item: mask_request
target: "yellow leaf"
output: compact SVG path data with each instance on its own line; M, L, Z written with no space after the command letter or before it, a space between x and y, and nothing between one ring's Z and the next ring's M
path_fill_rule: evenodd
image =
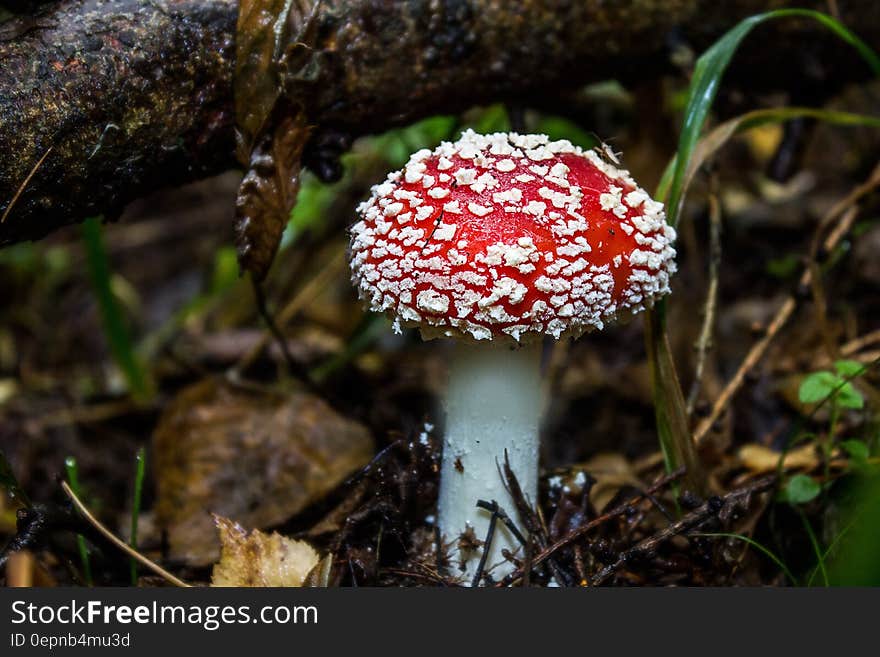
M748 469L757 473L773 471L778 467L781 453L758 444L750 444L742 447L739 451L739 457L743 465ZM783 462L783 469L811 470L818 466L819 460L813 445L805 445L791 450L787 453Z
M220 561L214 565L212 576L212 587L297 587L302 586L308 574L319 563L319 555L307 542L284 537L275 532L267 534L257 530L248 531L231 520L215 515L214 519L220 535L221 545Z

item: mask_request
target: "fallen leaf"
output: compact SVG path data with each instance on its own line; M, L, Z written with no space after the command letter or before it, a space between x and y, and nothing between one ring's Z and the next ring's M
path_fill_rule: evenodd
M595 455L587 462L577 466L577 470L586 472L594 478L595 482L590 492L590 499L596 509L603 509L624 486L632 486L640 489L643 485L633 468L632 463L619 453L604 452Z
M756 444L749 444L740 448L738 455L743 466L755 473L760 473L774 471L779 467L781 453L764 446ZM792 469L811 470L819 465L819 458L813 445L804 445L788 451L783 462L783 469L787 470Z
M244 389L208 379L184 389L163 413L153 437L153 457L157 484L156 523L167 532L170 557L194 566L207 565L217 560L219 546L209 512L230 517L248 527L263 528L280 524L327 494L354 471L364 466L374 454L374 444L366 427L342 416L318 397L304 392L279 393Z
M221 516L214 516L222 548L219 562L214 565L211 585L217 587L301 587L309 574L320 561L318 553L307 542L284 537L276 532L267 534L257 530L247 531L241 525Z

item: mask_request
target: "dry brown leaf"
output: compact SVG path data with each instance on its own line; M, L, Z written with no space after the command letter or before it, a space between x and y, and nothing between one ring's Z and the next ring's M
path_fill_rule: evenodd
M222 547L219 562L214 565L211 585L217 587L301 587L310 573L320 561L318 553L307 542L284 537L276 532L268 534L256 530L248 531L235 522L220 516L214 516Z
M598 453L588 461L577 468L590 474L596 480L590 492L590 498L595 508L603 510L606 506L622 487L627 486L642 487L642 483L633 469L632 463L620 453Z
M278 81L278 38L288 36L282 31L276 34L275 25L286 25L281 14L285 11L286 0L240 0L236 33L236 59L234 83L236 119L240 152L243 164L247 164L248 155L264 125L280 92Z
M779 466L781 453L764 446L756 444L749 444L740 448L738 455L743 466L755 473L762 473L776 470ZM791 450L786 454L783 464L784 469L796 469L811 470L819 465L819 458L813 445L805 445Z
M299 189L303 153L311 131L301 110L279 102L272 118L272 127L260 137L250 154L247 164L248 169L239 188L236 203L236 219L235 223L236 243L240 264L258 280L265 278L280 243L283 231L286 226Z
M316 28L315 13L321 2L312 0L242 0L239 9L236 45L236 66L234 84L238 159L246 169L237 197L235 231L240 264L259 281L265 277L273 260L298 192L303 152L312 130L300 105L289 101L283 95L284 84L279 72L287 67L291 54L286 47L292 40L295 52L308 51Z
M158 498L155 508L157 525L167 532L170 557L195 566L213 564L220 552L209 511L231 518L249 527L263 528L280 524L325 495L373 457L374 444L365 426L341 416L317 396L301 392L281 394L242 390L209 379L184 389L164 412L152 439Z

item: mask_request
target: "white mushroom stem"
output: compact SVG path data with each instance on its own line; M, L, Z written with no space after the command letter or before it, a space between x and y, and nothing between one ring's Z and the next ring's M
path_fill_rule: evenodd
M536 501L539 451L539 420L543 405L540 372L541 344L537 341L531 345L515 348L499 344L455 344L450 364L446 404L446 427L443 450L438 513L439 527L447 542L452 541L452 571L458 573L460 563L464 563L463 580L469 584L477 569L483 549L459 552L457 539L468 527L472 527L478 540L485 540L492 513L475 507L478 500L496 501L522 531L522 523L513 500L506 489L501 472L506 449L509 461L526 498L532 504ZM524 549L504 524L498 521L485 566L496 579L512 571L514 567L502 557L502 548L522 557Z

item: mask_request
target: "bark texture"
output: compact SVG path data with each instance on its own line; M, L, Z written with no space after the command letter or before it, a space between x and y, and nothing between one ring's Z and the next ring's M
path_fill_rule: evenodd
M38 15L0 24L0 217L12 206L0 228L0 244L41 237L55 228L100 213L112 218L130 201L160 186L183 183L234 166L232 77L237 4L232 0L66 0L44 6ZM686 42L699 50L745 15L783 5L826 7L824 2L776 2L764 0L616 0L324 0L318 9L316 43L290 52L281 75L287 97L304 107L318 145L337 135L355 136L408 122L431 113L455 111L480 102L517 97L538 105L547 92L612 77L626 80L653 75L670 67L669 52L673 44ZM739 58L748 83L758 85L772 76L781 88L800 75L825 85L832 69L836 80L867 75L867 70L847 50L809 21L786 21L762 28L758 43ZM880 4L857 0L838 0L843 18L872 45L880 43Z

